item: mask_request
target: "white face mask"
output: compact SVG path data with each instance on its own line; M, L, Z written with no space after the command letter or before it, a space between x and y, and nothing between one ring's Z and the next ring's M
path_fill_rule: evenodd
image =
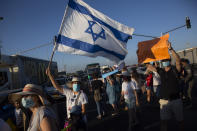
M23 107L27 108L31 108L32 107L36 104L35 103L32 98L33 97L24 97L26 98L23 97L22 99L22 103Z

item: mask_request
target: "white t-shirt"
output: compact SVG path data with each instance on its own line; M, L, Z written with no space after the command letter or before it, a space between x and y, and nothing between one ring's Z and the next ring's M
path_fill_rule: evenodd
M37 110L36 114L32 115L31 119L29 123L29 127L28 127L27 131L42 131L41 128L41 124L42 120L46 117L47 118L49 118L53 120L53 123L51 123L51 127L52 129L50 130L56 131L58 128L58 124L57 117L55 113L52 108L44 106L41 106L37 108Z
M157 72L153 71L153 86L161 85L161 81L160 76Z
M133 88L134 86L132 82L123 82L122 85L122 91L124 95L124 99L126 100L135 98L134 95Z
M140 89L138 84L136 80L132 78L131 77L131 82L132 84L131 85L134 90L139 90Z
M66 100L67 112L67 118L71 117L70 116L70 111L75 104L75 103L76 100L79 94L79 93L76 95L74 94L72 90L66 87L63 88L63 93L66 97L67 102ZM78 103L76 103L76 104L80 106L84 104L87 104L88 103L88 99L85 93L81 90L81 91L80 95L78 99Z

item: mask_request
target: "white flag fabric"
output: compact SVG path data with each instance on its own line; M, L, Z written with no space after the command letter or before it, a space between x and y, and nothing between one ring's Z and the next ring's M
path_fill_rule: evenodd
M86 55L84 56L94 57L101 56L109 59L117 63L121 60L125 60L124 59L127 53L126 44L128 40L134 32L134 29L121 24L115 21L94 9L81 0L69 0L60 29L57 40L57 50L62 52L66 52L71 54Z

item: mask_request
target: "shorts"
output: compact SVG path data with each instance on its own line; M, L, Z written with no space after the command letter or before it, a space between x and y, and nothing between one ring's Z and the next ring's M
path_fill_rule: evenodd
M130 109L135 108L136 102L135 104L135 99L134 98L132 99L127 99L126 98L125 103L129 110Z
M162 86L158 85L157 86L153 86L153 90L156 96L159 97L160 87Z
M146 89L147 90L152 90L152 87L151 86L147 86Z
M181 99L171 100L172 101L161 99L159 100L160 106L160 119L163 120L167 120L171 119L173 115L175 116L176 120L180 122L181 121L183 121L183 104Z

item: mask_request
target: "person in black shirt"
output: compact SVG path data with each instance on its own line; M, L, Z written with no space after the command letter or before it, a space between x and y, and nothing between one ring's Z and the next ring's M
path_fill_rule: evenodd
M179 84L178 80L179 78L179 74L181 70L181 66L180 59L176 52L173 49L170 42L167 43L167 44L169 51L171 51L173 57L175 58L176 62L176 68L173 68L170 63L170 59L162 60L162 64L163 68L155 68L154 66L150 65L148 66L148 70L158 72L160 76L161 80L161 86L159 94L160 98L159 102L160 104L160 111L161 127L161 131L167 131L167 126L168 120L172 118L171 114L172 115L173 113L175 117L179 124L179 130L182 131L183 129L183 106L182 101L180 98L179 92L180 92L179 88Z

